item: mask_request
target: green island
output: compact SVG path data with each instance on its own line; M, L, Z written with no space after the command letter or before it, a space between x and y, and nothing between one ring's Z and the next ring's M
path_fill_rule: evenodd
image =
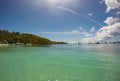
M67 44L64 42L57 42L49 40L49 39L38 36L31 34L17 32L13 31L14 32L10 32L7 30L0 30L0 46L4 45L2 46L7 45L44 45L59 44Z

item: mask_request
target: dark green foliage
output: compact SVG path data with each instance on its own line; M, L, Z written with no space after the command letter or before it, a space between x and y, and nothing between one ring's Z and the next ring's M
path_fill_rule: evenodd
M62 42L53 42L53 44L66 44L68 43Z
M53 44L53 42L48 39L40 37L35 35L23 33L17 32L10 32L6 30L0 30L0 43L5 43L6 42L10 44L17 44L19 41L19 43L28 44Z

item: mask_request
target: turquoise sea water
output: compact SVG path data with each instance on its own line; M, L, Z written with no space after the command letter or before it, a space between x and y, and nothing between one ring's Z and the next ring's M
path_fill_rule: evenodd
M0 47L0 81L120 81L120 45L107 45L103 44L95 45L89 45L85 44L87 45L55 45L38 47L34 47L16 46L4 47Z

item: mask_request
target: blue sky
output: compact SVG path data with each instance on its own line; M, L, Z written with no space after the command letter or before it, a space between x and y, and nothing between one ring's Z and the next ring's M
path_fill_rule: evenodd
M54 41L55 41L76 42L82 40L82 41L86 41L94 38L95 40L105 40L113 38L117 36L119 36L119 32L117 32L110 31L115 25L120 31L119 24L120 15L119 10L120 6L119 5L119 0L110 0L112 1L116 1L116 3L112 4L117 6L110 6L109 4L109 0L103 0L105 1L99 0L0 0L0 29L6 29L4 30L23 32L30 33L38 35L44 37L48 38ZM110 26L106 32L108 32L108 31L112 32L106 34L103 29L108 27L106 26ZM112 19L114 20L110 22L113 24L108 24ZM119 39L119 38L120 37L114 39L120 40ZM114 33L117 34L117 35L112 34ZM111 16L111 20L110 18ZM108 18L108 22L107 20ZM106 20L106 24L105 22Z

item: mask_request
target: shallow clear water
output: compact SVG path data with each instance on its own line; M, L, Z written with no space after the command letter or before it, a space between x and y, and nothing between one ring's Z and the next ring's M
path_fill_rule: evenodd
M40 47L30 47L18 46L12 47L14 46L8 47L0 47L0 81L120 81L120 45L106 45L102 44L98 45L89 45L85 44L87 45L56 45Z

